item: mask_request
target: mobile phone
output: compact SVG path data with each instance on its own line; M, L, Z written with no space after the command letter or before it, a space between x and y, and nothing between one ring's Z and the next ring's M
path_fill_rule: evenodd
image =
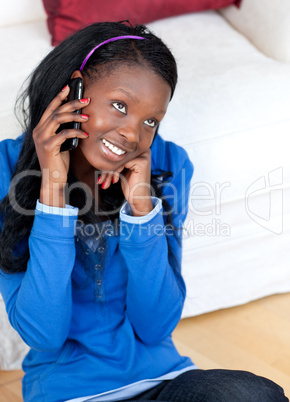
M71 79L69 83L70 91L68 97L67 102L77 99L82 99L83 90L82 79L78 77L79 78ZM68 138L61 146L60 151L62 152L74 149L77 147L78 143L78 138ZM57 131L57 133L64 129L79 129L80 127L80 123L78 122L73 122L75 121L67 123L61 125ZM80 115L81 111L80 109L75 112L79 114Z

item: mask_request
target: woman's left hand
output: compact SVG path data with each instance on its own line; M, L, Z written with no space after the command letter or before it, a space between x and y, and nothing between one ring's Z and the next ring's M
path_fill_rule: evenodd
M149 213L153 208L151 197L151 150L149 149L144 152L134 159L128 162L116 171L114 172L103 172L100 177L98 184L102 184L102 188L105 189L109 187L112 180L114 184L121 179L121 184L122 190L126 199L129 203L134 216L143 216Z

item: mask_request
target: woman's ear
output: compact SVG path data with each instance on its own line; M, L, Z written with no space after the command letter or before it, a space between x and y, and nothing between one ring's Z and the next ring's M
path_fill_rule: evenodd
M72 73L71 78L71 79L78 78L84 79L83 78L83 76L80 70L76 70Z

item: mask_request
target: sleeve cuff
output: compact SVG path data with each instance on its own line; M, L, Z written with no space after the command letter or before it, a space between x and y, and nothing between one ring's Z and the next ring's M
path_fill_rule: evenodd
M127 202L123 205L120 211L120 221L135 224L139 224L146 223L152 219L158 214L162 207L162 200L156 197L151 197L153 206L153 210L149 213L148 214L141 217L137 217L132 215L132 212L129 203Z
M68 216L78 216L79 209L77 208L66 204L65 207L65 208L49 206L45 204L40 203L40 202L41 201L37 200L36 209L37 210L41 212L55 215Z

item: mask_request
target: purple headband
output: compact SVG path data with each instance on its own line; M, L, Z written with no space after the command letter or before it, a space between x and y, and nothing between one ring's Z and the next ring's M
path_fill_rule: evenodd
M108 43L111 42L122 39L132 39L143 40L147 40L147 38L140 37L140 36L127 35L125 36L120 36L114 37L110 39L104 41L99 44L94 48L90 51L84 60L80 68L80 71L83 71L84 67L88 60L95 51L96 50L103 45Z

